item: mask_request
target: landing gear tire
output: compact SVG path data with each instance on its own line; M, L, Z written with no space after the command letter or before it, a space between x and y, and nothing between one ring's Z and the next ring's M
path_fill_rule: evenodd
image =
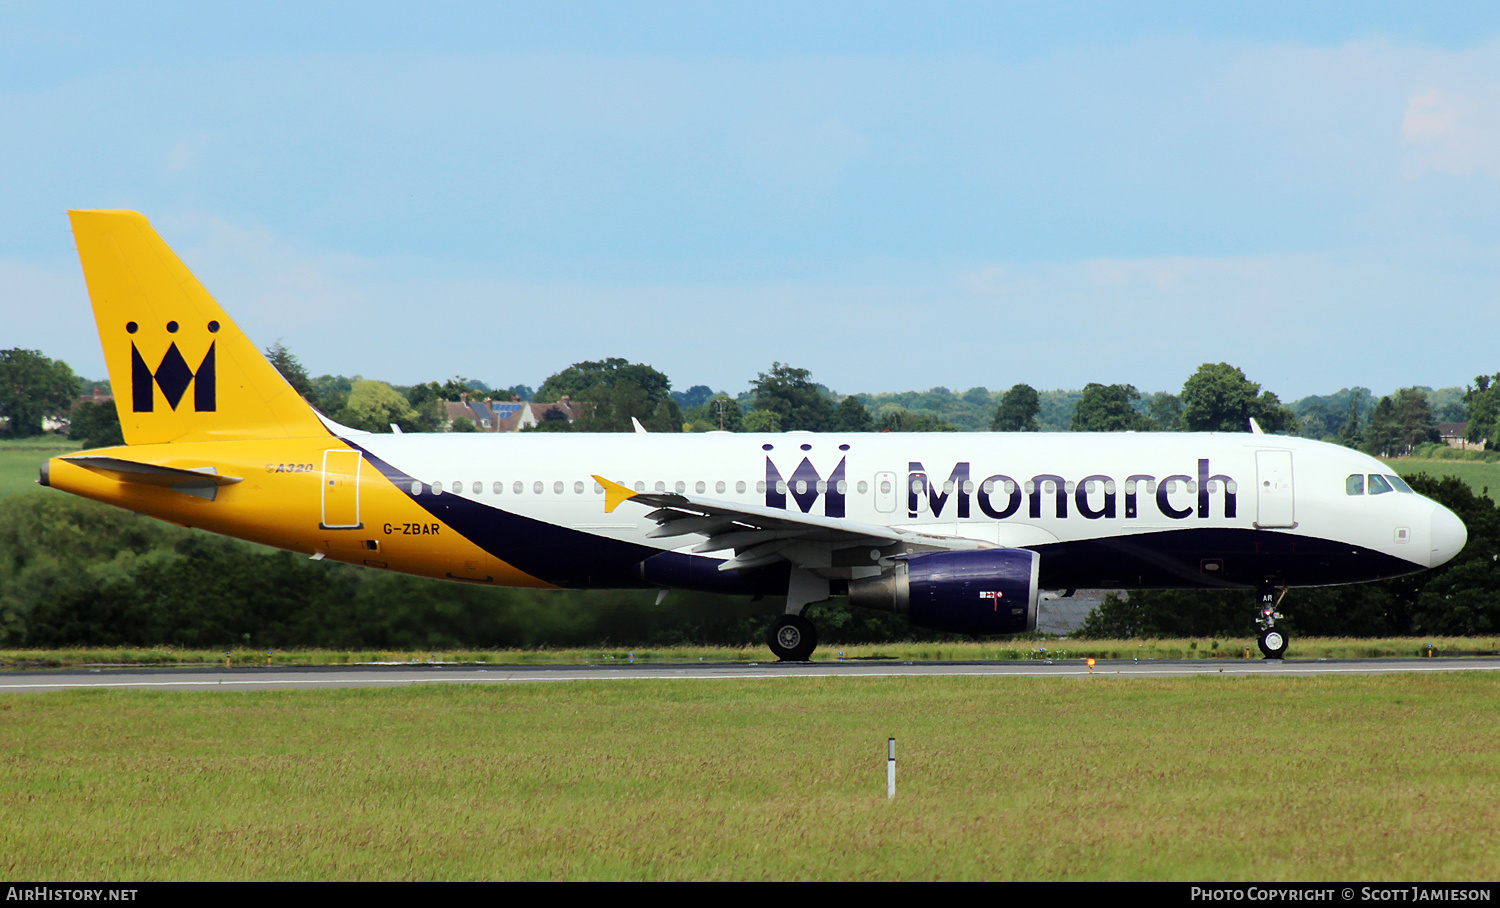
M1287 648L1288 640L1284 633L1274 628L1269 628L1262 632L1258 640L1259 646L1266 659L1282 659Z
M817 644L817 637L814 625L808 620L799 615L783 615L771 626L768 636L768 644L772 652L781 661L790 661L795 662L808 661Z

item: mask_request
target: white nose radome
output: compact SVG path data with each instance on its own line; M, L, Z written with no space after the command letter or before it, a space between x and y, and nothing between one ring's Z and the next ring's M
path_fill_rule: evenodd
M1429 567L1436 567L1452 559L1462 550L1467 540L1467 533L1465 525L1452 511L1438 504L1431 515L1430 552Z

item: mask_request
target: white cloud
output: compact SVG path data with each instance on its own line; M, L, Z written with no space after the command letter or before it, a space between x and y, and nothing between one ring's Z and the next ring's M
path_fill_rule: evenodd
M1402 136L1417 166L1463 177L1471 177L1479 174L1491 178L1500 177L1500 86L1481 86L1463 94L1432 89L1413 96L1408 103L1401 126Z

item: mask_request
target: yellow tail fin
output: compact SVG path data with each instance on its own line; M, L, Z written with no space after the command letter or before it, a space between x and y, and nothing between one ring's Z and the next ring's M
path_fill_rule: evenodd
M141 215L130 211L70 211L70 216L127 445L325 434L317 416L233 322Z

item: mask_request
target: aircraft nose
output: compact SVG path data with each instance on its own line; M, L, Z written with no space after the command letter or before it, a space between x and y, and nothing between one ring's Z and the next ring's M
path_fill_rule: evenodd
M1431 547L1429 566L1436 567L1452 559L1462 550L1467 540L1467 530L1461 519L1446 507L1439 505L1434 509L1431 519L1430 543Z

